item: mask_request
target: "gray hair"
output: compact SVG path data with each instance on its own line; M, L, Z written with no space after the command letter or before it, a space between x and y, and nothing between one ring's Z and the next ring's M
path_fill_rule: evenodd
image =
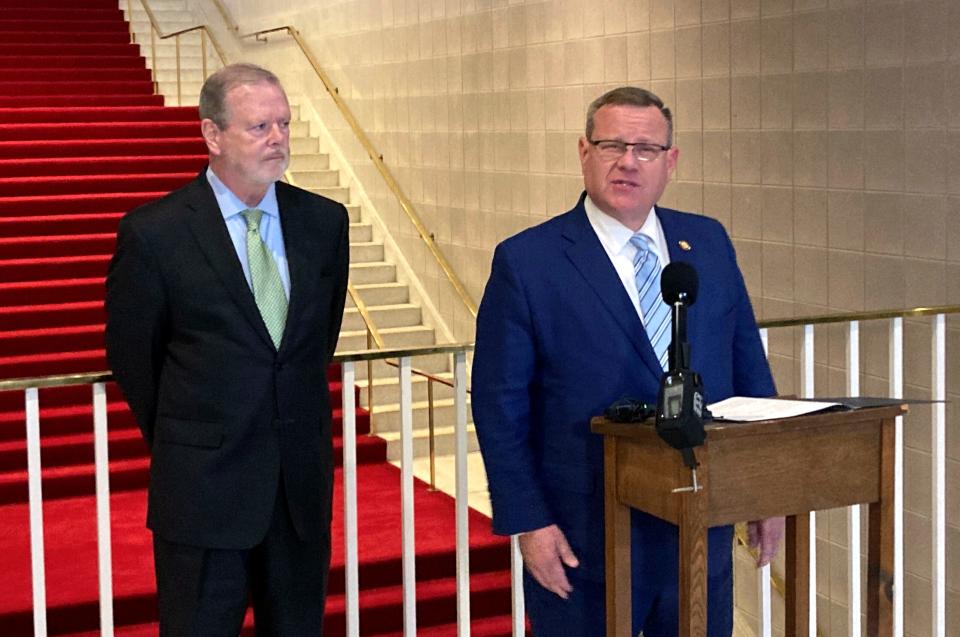
M601 107L615 105L621 105L639 107L656 107L666 119L668 127L666 144L668 147L672 146L673 123L672 114L670 110L657 95L645 89L629 86L623 86L610 90L592 102L588 108L586 116L586 126L585 131L587 140L591 140L594 129L594 116Z
M247 84L269 83L283 89L277 76L270 71L256 65L247 63L238 63L225 66L207 78L202 87L199 99L199 115L201 120L210 118L220 129L227 128L229 117L225 101L228 92L237 86Z

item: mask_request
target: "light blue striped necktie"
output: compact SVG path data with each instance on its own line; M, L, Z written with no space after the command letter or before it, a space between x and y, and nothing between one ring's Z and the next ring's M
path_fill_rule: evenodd
M662 301L660 286L661 265L656 253L653 249L653 240L645 234L637 233L631 237L630 242L637 250L633 263L641 313L646 333L662 368L666 371L668 362L668 351L670 339L671 314L669 306Z

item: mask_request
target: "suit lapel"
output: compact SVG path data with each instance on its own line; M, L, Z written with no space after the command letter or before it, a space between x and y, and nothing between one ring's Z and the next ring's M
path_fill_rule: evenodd
M303 293L306 288L304 278L309 272L308 248L305 244L308 234L303 226L301 213L296 208L286 184L278 182L276 186L276 192L290 280L290 298L284 334L281 343L281 349L292 337L292 331L296 327L295 318L301 315L299 311L303 300Z
M688 228L683 224L681 216L673 211L657 207L657 212L667 245L671 263L682 262L689 264L700 274L708 264L702 261L703 256L698 249L698 237L690 235ZM705 304L696 302L687 310L687 340L691 345L691 349L696 349L696 345L705 334L703 330L709 328L699 318ZM681 241L687 249L681 248Z
M215 197L203 173L189 186L192 190L187 197L187 206L193 209L188 216L189 227L200 249L232 298L239 308L242 314L265 343L272 348L273 344L245 277L235 249L228 232Z
M567 257L597 295L601 304L612 316L639 354L644 363L658 380L663 373L647 336L642 323L613 265L588 220L581 197L580 202L568 217L562 236L569 242L565 249Z

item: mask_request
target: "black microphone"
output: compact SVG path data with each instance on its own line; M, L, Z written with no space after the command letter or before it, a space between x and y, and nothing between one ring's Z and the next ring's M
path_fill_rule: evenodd
M698 465L692 448L703 444L706 434L703 423L710 414L705 410L703 384L700 375L690 369L690 347L687 341L687 309L696 301L698 290L698 276L696 270L687 263L673 262L666 266L661 274L661 294L664 302L672 307L672 340L669 351L669 368L662 378L657 402L656 429L659 436L673 447L681 451L686 465L693 469Z
M664 302L672 308L672 339L669 351L669 370L673 371L688 368L690 363L689 356L689 345L687 341L687 308L695 303L698 292L698 276L696 270L688 264L683 262L672 262L665 267L661 274L661 294Z

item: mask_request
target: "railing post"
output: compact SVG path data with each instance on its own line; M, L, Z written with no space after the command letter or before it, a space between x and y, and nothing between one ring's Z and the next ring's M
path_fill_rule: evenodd
M403 628L404 637L416 637L416 594L413 468L413 414L411 360L410 356L402 356L399 361L400 407L401 443L401 486L402 520Z
M177 78L177 88L178 106L182 106L182 89L181 66L181 59L180 34L175 37L176 66Z
M432 379L427 378L428 416L429 473L430 477L429 483L431 492L436 490L436 473L435 450L435 422L434 387Z
M201 53L201 57L202 75L201 84L207 79L207 61L206 38L206 29L200 29Z
M526 633L524 583L524 565L519 545L519 535L512 535L510 539L511 563L512 616L512 637L525 637Z
M854 505L847 508L847 559L848 579L847 584L848 606L848 620L849 634L857 636L861 635L861 562L860 558L861 542L860 505ZM851 321L848 326L846 354L847 377L846 390L848 396L855 397L860 395L860 366L859 321Z
M454 396L456 417L455 426L455 466L456 486L455 495L456 517L457 590L458 613L457 611L457 637L470 637L470 583L468 503L469 497L468 468L467 407L467 390L466 351L459 351L454 354Z
M945 551L946 511L946 480L945 476L946 450L945 424L946 416L946 360L946 317L943 313L934 316L931 348L932 364L932 398L935 402L932 407L931 439L932 495L932 551L931 578L932 588L932 616L931 621L933 637L946 637L946 556Z
M359 611L357 479L356 432L355 367L355 363L351 361L342 363L341 374L341 386L343 465L342 473L344 506L344 537L346 637L359 637Z
M817 635L817 555L816 512L810 511L809 516L809 601L808 634L812 636ZM815 355L814 324L808 324L803 327L801 390L802 398L813 398L815 381Z
M366 360L367 374L367 398L368 420L371 434L375 432L374 417L374 360ZM366 340L368 349L373 349L373 337L369 324L366 327Z
M759 628L758 633L760 637L772 637L772 611L771 588L771 567L769 563L757 569L758 615ZM766 328L759 329L761 341L765 355L769 358L769 334Z
M94 442L96 506L98 549L98 569L100 616L101 637L112 637L114 632L112 573L112 551L110 501L108 417L106 387L104 383L94 383L92 387Z
M27 388L25 393L26 432L27 446L28 482L28 494L30 529L32 586L33 600L34 637L46 637L47 633L45 582L43 515L39 404L38 388Z
M902 415L895 418L894 465L894 519L893 628L893 637L901 637L903 633L903 465L903 446ZM893 398L903 398L903 317L891 318L889 329L889 395Z

